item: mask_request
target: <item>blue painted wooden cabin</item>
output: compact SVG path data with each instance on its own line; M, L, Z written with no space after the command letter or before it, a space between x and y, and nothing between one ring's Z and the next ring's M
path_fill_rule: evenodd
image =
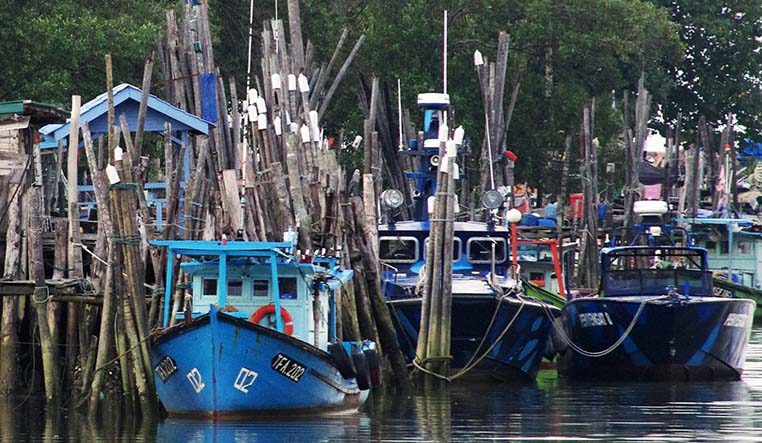
M170 123L172 132L171 138L177 150L181 144L188 145L191 135L205 135L209 133L210 123L171 104L153 95L148 95L144 132L164 135L164 123ZM124 83L113 88L116 124L123 113L126 117L130 131L136 131L139 107L142 94L142 90L132 85ZM108 133L108 96L105 92L80 106L80 122L87 122L94 141ZM45 137L40 146L43 151L57 148L59 141L63 140L67 147L71 124L69 120L61 124L51 124L43 127L39 130ZM155 208L157 230L162 228L162 209L166 203L164 182L144 183L149 205ZM79 186L81 213L84 219L88 219L89 215L96 206L92 185L83 184ZM180 203L182 211L184 185L189 176L189 163L186 159L182 173Z

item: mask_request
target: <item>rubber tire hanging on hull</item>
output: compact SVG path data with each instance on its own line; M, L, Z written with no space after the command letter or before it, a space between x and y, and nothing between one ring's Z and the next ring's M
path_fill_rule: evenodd
M376 349L365 349L363 352L365 355L369 371L370 383L372 387L378 386L381 382L380 365L378 354Z
M344 379L356 378L357 372L353 363L342 342L336 343L328 343L328 350L337 368Z
M357 373L356 380L359 390L368 390L371 386L370 377L368 363L365 353L361 350L357 350L352 353L352 360Z

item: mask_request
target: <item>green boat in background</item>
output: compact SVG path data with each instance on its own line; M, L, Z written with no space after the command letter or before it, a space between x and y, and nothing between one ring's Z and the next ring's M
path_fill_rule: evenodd
M743 285L733 282L722 276L715 275L713 278L713 289L715 294L724 296L740 298L754 300L759 307L762 303L762 290ZM754 314L754 324L762 324L762 310L758 309L755 309Z

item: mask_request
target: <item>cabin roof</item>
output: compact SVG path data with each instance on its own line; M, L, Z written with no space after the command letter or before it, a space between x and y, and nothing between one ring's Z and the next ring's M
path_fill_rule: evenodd
M430 221L399 221L394 223L393 227L387 224L378 225L379 234L389 236L396 234L404 235L410 233L426 231L427 235L430 228ZM495 234L500 233L504 235L511 232L506 227L499 225L490 226L486 223L482 222L454 222L453 227L456 234L469 232L478 233L486 233Z
M59 123L64 122L69 113L68 112L53 105L29 100L16 100L10 101L0 102L0 120L4 120L16 116L29 116L33 124L42 124Z
M220 241L167 240L155 240L150 243L159 246L168 247L173 253L192 257L195 256L220 256L224 255L229 257L267 256L272 252L292 249L294 244L290 242L261 242L239 241L227 241L225 245Z
M600 249L600 253L603 257L605 255L624 254L628 252L639 253L650 250L654 252L659 251L686 252L694 252L701 255L706 255L707 251L705 248L689 246L660 245L662 246L627 246L607 247Z
M164 133L164 122L170 122L173 131L186 131L196 134L208 134L210 123L171 104L149 93L144 131ZM113 90L115 113L116 120L122 113L126 116L129 127L134 131L137 127L137 120L142 90L130 84L124 83L116 86ZM87 122L92 134L102 134L107 132L108 102L108 94L105 92L80 106L80 123ZM40 130L48 139L56 142L69 136L70 128L70 120L65 123L47 125Z

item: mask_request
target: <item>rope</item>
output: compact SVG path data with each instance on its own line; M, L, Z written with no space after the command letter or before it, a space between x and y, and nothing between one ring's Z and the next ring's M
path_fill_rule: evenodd
M137 183L119 182L118 183L111 185L110 189L121 190L136 190L137 188Z
M136 245L140 245L141 239L139 235L113 235L109 238L116 244L130 245L134 246Z
M49 289L46 285L42 287L35 287L32 296L32 301L37 304L42 304L47 303L50 299L50 294ZM44 294L44 298L40 298L39 294Z
M442 375L424 368L418 363L418 357L416 356L412 363L415 368L427 374L449 382L451 381L449 377ZM429 357L420 362L423 364L430 360L441 360L450 357Z
M606 349L599 351L588 351L575 344L555 321L552 321L554 328L559 334L565 343L576 352L586 357L595 358L602 357L612 352L624 342L634 327L646 304L653 301L665 298L670 296L664 295L666 296L659 296L643 300L630 323L626 329L617 341Z
M518 293L511 291L504 294L499 298L491 319L479 344L476 349L477 351L482 348L488 337L500 308L503 301L513 294L520 302L520 306L514 315L497 337L486 350L477 356L476 351L471 357L464 367L456 373L449 377L427 369L421 366L430 361L440 361L446 359L450 359L453 357L431 357L421 360L416 356L412 363L415 368L425 373L446 381L451 382L460 377L466 374L484 360L510 329L527 303Z
M480 357L473 362L470 366L466 366L457 373L450 377L449 378L449 382L467 373L487 357L492 350L503 338L510 329L526 304L525 300L517 294L513 294L517 297L521 304L512 318L501 332L499 336L493 341L489 348L484 351Z

